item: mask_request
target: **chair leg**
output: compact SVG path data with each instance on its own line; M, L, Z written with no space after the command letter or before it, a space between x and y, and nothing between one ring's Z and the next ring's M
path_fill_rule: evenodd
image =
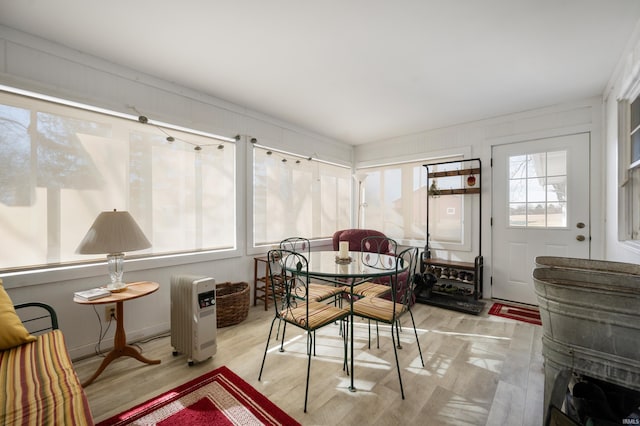
M346 371L346 374L349 375L348 358L348 318L344 318L346 319L341 320L341 331L343 338L344 349L343 366L343 371Z
M258 381L260 381L264 366L269 345L269 343L273 329L274 324L276 319L276 317L274 317L271 324L269 333L267 341L265 348L265 350L259 374Z
M315 343L315 329L313 332L308 331L306 332L307 336L307 353L310 354L313 350L313 356L316 356ZM311 337L312 332L313 333L313 340Z
M308 360L307 375L306 382L305 397L304 406L304 410L305 414L307 411L307 402L308 398L309 382L310 375L311 357L311 349L310 344L312 345L314 344L313 339L311 333L308 333L308 344L307 343ZM311 341L310 343L309 341L310 339Z
M283 332L281 340L281 346L279 351L282 352L284 352L284 347L285 336L287 323L285 320L283 328Z
M281 324L281 320L278 325L278 326L275 339L278 340L279 336L280 326Z
M400 385L401 394L403 401L405 398L403 388L402 380L397 351L395 337L394 332L394 328L395 327L391 326L391 332L395 358L396 362L397 371ZM398 337L398 342L399 340L399 334Z
M415 335L417 344L419 351L420 356L422 365L424 368L424 362L418 337L417 330L415 324L414 318L411 310L409 308L409 312L412 322L412 323L414 330Z
M396 323L390 327L394 328L393 327L395 324L396 329L396 334L398 337L397 349L402 349L402 347L400 339L400 332L401 328L399 325L400 321L398 320L397 320L394 322ZM414 328L415 330L415 327Z
M379 349L380 348L379 343L379 324L377 320L376 323L376 335L377 345L377 349Z
M276 336L276 340L278 340L280 328L281 322L282 324L282 319L280 319L280 321L278 325ZM284 303L283 303L281 308L284 309L285 306ZM283 338L284 340L284 336L283 334ZM283 332L284 334L284 331Z

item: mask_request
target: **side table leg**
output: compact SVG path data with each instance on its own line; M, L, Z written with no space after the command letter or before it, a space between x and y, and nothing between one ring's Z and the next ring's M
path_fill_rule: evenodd
M123 306L124 302L119 300L116 304L116 330L114 338L114 347L107 355L96 372L86 381L81 385L85 387L92 383L106 368L112 361L120 357L125 356L132 357L142 362L149 364L160 364L161 360L150 360L140 354L140 352L134 347L126 345L126 336L124 328Z

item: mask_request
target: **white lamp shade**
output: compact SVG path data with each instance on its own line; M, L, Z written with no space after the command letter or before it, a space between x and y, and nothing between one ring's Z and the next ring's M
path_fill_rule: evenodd
M128 251L140 250L151 247L151 244L142 231L129 212L125 211L118 211L114 210L100 213L83 239L76 250L77 254L101 254L122 253Z

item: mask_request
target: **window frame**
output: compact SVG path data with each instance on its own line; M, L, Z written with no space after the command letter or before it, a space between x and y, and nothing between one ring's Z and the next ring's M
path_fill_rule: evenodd
M0 273L0 278L13 277L13 287L42 284L54 281L87 278L103 274L106 263L106 256L97 256L84 260L73 260L4 268ZM141 270L217 260L237 256L241 251L244 239L243 232L238 232L236 228L233 247L218 249L200 249L138 254L134 252L126 255L125 262L127 271ZM0 91L10 96L18 96L16 105L29 109L37 108L33 103L46 102L64 108L70 108L77 111L77 116L73 114L73 118L84 119L89 114L105 115L114 119L121 119L140 122L140 117L106 109L16 88L0 85ZM238 143L239 139L216 135L212 133L153 120L150 124L166 135L172 130L209 138L218 143L234 144L234 167L235 183L233 189L236 213L242 208L240 190L242 183L239 174L243 160L242 150Z
M631 162L631 131L631 104L636 101L640 102L640 70L636 70L634 75L630 78L622 89L617 104L618 132L618 239L640 250L640 230L634 232L634 222L640 226L640 191L633 187L640 187L640 161Z

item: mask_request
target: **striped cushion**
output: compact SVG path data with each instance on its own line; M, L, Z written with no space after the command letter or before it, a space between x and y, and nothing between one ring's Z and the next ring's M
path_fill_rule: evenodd
M331 285L320 284L314 283L309 283L308 288L308 299L312 301L321 301L332 297L342 292L342 288Z
M280 314L281 318L300 327L304 328L308 330L313 330L343 318L349 315L349 310L333 306L325 303L313 301L283 310ZM309 308L307 320L307 304Z
M366 297L378 297L387 293L391 292L391 286L382 284L378 284L371 282L365 282L354 287L353 292L355 294Z
M361 316L384 322L390 323L394 321L393 312L393 307L394 303L386 299L371 297L365 297L353 303L353 311L355 316ZM396 312L396 319L408 309L405 306L395 302Z
M79 382L68 354L62 332L57 329L39 336L35 342L29 343L0 352L0 424L45 425L94 425L84 391Z

